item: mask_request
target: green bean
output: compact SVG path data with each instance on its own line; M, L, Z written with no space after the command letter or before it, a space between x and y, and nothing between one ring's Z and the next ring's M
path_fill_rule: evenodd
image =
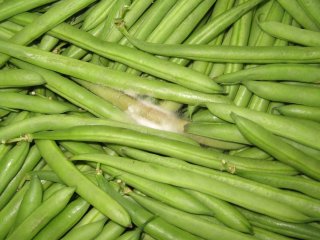
M81 198L77 198L77 199L69 203L62 212L61 212L54 218L35 236L34 240L48 239L48 236L50 236L50 239L59 239L80 220L81 217L85 214L89 207L89 205L86 201Z
M236 126L228 123L190 123L186 125L185 126L185 132L195 134L221 140L235 142L237 143L250 144L245 138L241 135Z
M148 36L147 41L152 42L159 42L157 43L165 42L165 40L169 38L170 34L172 34L183 20L203 1L195 0L197 1L191 1L185 2L179 1L173 6L151 34Z
M271 2L270 0L270 5L266 11L266 12L261 13L261 15L255 15L255 22L254 22L256 25L259 18L264 21L282 21L284 13L284 9L282 7L276 0L272 0ZM274 37L269 35L265 33L259 28L256 29L257 33L257 34L256 38L250 36L249 45L250 46L275 46L275 42L276 40Z
M100 188L101 187L122 205L124 206L129 213L132 219L134 224L138 227L143 228L144 232L149 234L159 240L195 240L199 238L169 223L161 218L158 218L154 215L141 206L132 199L127 196L122 196L114 189L114 185L113 185L106 181L101 182Z
M88 31L92 29L101 23L107 16L110 11L110 10L115 2L114 0L103 0L94 5L96 6L94 6L90 11L84 20L82 25L82 29L86 31Z
M284 0L277 0L280 4L295 20L296 21L305 28L314 31L319 31L319 27L317 25L303 9L297 0L291 0L290 3L288 1Z
M269 82L267 81L244 81L243 84L251 91L255 94L266 99L273 101L292 103L300 104L313 107L320 107L320 89L312 87L297 86L289 84ZM299 95L299 98L296 97Z
M275 187L282 188L299 191L307 195L315 198L320 199L320 190L319 192L320 183L311 179L299 176L286 176L275 174L264 174L258 173L260 174L252 173L244 173L242 176L253 180L259 182L270 185Z
M317 26L319 30L320 26L320 19L318 15L318 11L320 10L320 5L318 1L314 0L302 0L304 1L298 0L298 2L299 4L306 13L313 21Z
M3 158L0 162L0 193L2 193L10 182L21 168L28 153L29 149L29 143L17 143Z
M118 19L122 18L126 11L130 8L131 0L119 0L114 3L110 9L110 12L107 17L103 27L101 31L102 32L97 35L97 37L103 40L108 39L109 39L115 24L116 19ZM91 63L99 65L103 65L102 63L105 59L101 58L99 54L94 53L91 60L90 61Z
M71 158L73 160L84 160L93 161L120 169L130 173L156 181L199 191L208 194L237 205L271 216L290 222L302 222L311 221L311 219L302 213L293 208L268 198L265 198L257 194L239 189L203 175L186 170L164 167L157 164L145 163L129 159L118 157L105 156L104 154L81 154L83 155L78 155ZM215 185L215 189L211 187ZM270 206L267 208L263 207L265 206Z
M296 170L286 165L276 162L264 161L266 162L260 161L258 166L256 160L237 157L217 152L210 151L201 147L152 135L145 134L122 128L103 126L78 126L63 130L46 131L30 134L25 138L30 139L70 140L81 141L85 141L104 142L125 145L153 152L183 159L190 162L220 170L225 170L235 174L238 171L256 171L275 172L285 174L296 174ZM139 138L139 142L135 140Z
M234 154L233 155L245 157L249 157L259 159L267 159L271 157L270 155L260 149L256 147L251 147L249 148Z
M230 41L230 45L244 46L248 45L249 37L252 23L253 19L253 11L250 11L239 19L234 25L232 29L232 35ZM224 74L228 73L233 72L239 71L244 68L244 64L230 64L226 63L225 70ZM228 92L228 96L230 99L234 99L238 91L239 87L240 86L230 86L225 90ZM241 3L245 1L240 2Z
M293 21L293 19L291 15L287 12L285 11L283 15L283 17L281 21L282 24L291 25L292 25ZM274 44L274 46L287 46L289 45L289 41L283 39L277 38Z
M18 60L12 60L10 61L21 68L37 72L46 80L48 88L78 106L82 108L87 110L97 116L122 121L130 122L130 120L124 113L120 111L112 105L100 98L96 96L89 91L83 88L66 78L62 77L62 76L51 71L46 70L26 63ZM72 89L72 91L69 90Z
M316 107L304 106L302 105L291 104L287 105L281 106L275 108L275 110L279 112L283 115L291 117L295 117L305 119L311 120L315 121L320 122L320 109Z
M13 224L12 229L14 232L14 229L18 226L36 209L41 205L42 201L42 185L38 177L36 176L32 176L29 187L27 191L24 195L23 199L19 208L17 215L15 219L15 223Z
M83 217L74 227L75 228L81 227L93 222L96 222L102 220L106 220L106 216L100 212L100 211L95 208L91 208Z
M2 194L0 196L0 209L1 209L7 204L17 191L18 191L25 181L25 177L26 173L32 170L39 162L41 158L40 154L36 146L32 146L28 154L25 159L24 163L19 171L6 187Z
M57 51L53 48L59 43L59 39L51 36L47 34L45 34L42 38L39 44L39 49L47 51L52 51L50 50Z
M50 170L36 170L31 172L26 176L29 178L33 178L31 177L37 176L40 180L44 180L56 183L60 183L63 184L63 181L58 177L54 171Z
M62 22L66 19L95 1L96 0L83 0L79 1L69 0L64 1L60 2L52 7L44 14L27 26L25 27L11 38L10 41L19 44L27 44L31 42L38 37L53 27ZM5 63L11 56L2 54L0 56L0 66L5 64Z
M75 189L70 187L67 187L57 192L45 201L26 218L8 237L7 240L24 239L32 239L48 222L60 212L62 211L67 204L73 194Z
M18 0L9 0L11 1L7 1L0 3L0 21L2 21L10 17L18 14L46 4L51 3L56 1L58 0L32 0L28 1Z
M204 75L187 68L162 60L138 50L117 44L107 43L75 28L66 24L61 24L52 31L56 37L69 41L84 48L95 52L100 55L113 60L121 62L129 66L154 75L172 82L175 82L189 88L205 92L214 92L223 90L210 79ZM139 56L140 61L137 61L137 56ZM203 87L199 86L195 86L197 85L203 85ZM122 76L125 77L126 73Z
M310 46L320 46L320 40L319 42L320 33L318 32L305 29L301 29L296 27L281 23L277 22L270 21L266 21L264 22L259 22L259 26L262 30L275 37L299 44L299 45Z
M147 52L164 56L171 56L203 61L204 61L239 63L319 63L320 55L320 47L279 46L272 47L266 46L214 46L206 45L184 44L160 44L144 42L130 37L129 40L133 45L142 50Z
M228 27L236 21L242 16L249 11L262 2L264 1L262 0L251 0L232 8L228 10L222 14L217 16L211 21L196 32L191 35L185 43L192 44L204 44L215 38L217 36Z
M19 24L15 23L9 20L6 21L1 23L0 22L0 26L5 29L11 31L9 32L13 35L11 37L16 33L22 30L23 28L24 27Z
M315 239L319 238L320 234L320 230L307 224L303 224L291 223L285 222L259 214L249 211L246 210L242 208L239 208L239 211L247 217L252 225L271 231L277 233L290 237L296 238L307 239Z
M147 195L171 206L186 212L197 214L207 214L211 211L206 207L199 201L195 198L189 194L179 189L166 184L158 183L160 182L153 181L122 171L112 168L104 169L103 170L112 176L122 180L122 181Z
M75 111L79 110L77 108L59 101L52 100L45 98L44 98L37 96L33 96L17 93L1 93L0 96L0 105L4 107L18 109L26 110L41 113L49 113L47 114L61 113L69 111Z
M171 34L171 35L166 38L165 41L155 41L155 39L147 39L148 41L155 42L163 42L172 44L173 43L179 43L183 42L194 28L204 16L210 7L214 4L215 4L216 0L206 0L199 4L176 28Z
M301 151L295 148L288 144L284 141L267 130L254 122L243 117L232 114L234 120L241 133L251 142L274 157L278 160L292 166L308 176L318 180L320 179L320 162L312 157L305 154Z
M120 237L116 238L116 240L139 240L140 238L141 233L141 229L137 228L136 229L128 231L121 235Z
M267 198L271 198L275 200L294 207L299 210L301 209L309 215L315 217L319 217L320 210L319 205L319 201L314 201L314 199L309 198L305 198L304 195L293 195L273 187L263 184L258 183L244 178L219 171L214 170L188 163L179 159L163 157L158 155L152 154L138 150L126 147L121 147L121 153L131 158L141 160L141 161L154 163L165 166L170 168L174 168L181 169L204 175L227 184L233 186L238 189L243 189L243 190L258 194Z
M224 239L255 239L246 234L241 233L229 228L223 226L219 226L206 221L192 214L186 213L180 210L170 207L165 204L148 197L139 195L134 192L129 192L129 195L145 208L172 224L182 229L198 236L205 239L215 239L219 238Z
M203 109L199 111L192 115L192 121L195 122L224 122L224 121L218 118L212 114L207 109Z
M66 185L65 184L57 183L53 183L49 188L44 191L43 197L43 201L45 201L50 198L53 194L66 187Z
M188 189L184 189L186 191L199 200L207 207L212 211L214 217L226 226L232 229L242 232L246 233L250 233L252 232L252 228L250 224L246 218L233 206L227 202L221 200L212 196Z
M135 91L142 94L147 94L155 97L182 102L199 104L199 102L229 102L224 96L211 94L211 95L188 89L175 84L138 77L125 73L107 69L107 68L57 55L58 54L48 53L37 49L33 49L13 44L12 43L9 49L9 43L0 40L0 51L6 49L5 52L10 49L10 54L22 60L56 71L95 83L105 85L120 90L129 91ZM14 54L14 48L16 51L17 55ZM1 44L6 44L1 46Z
M0 213L0 217L2 221L0 225L0 238L4 240L6 236L9 232L11 228L14 223L16 217L25 192L27 191L29 186L25 185L13 196L5 207L1 209Z
M195 31L214 19L214 18L223 13L234 6L234 1L232 0L230 1L218 1L215 5L213 10L210 15L206 21L205 22L203 17L202 20L203 24L202 25L198 24L197 28L193 31ZM212 77L212 72L215 72L213 68L217 66L217 64L213 65L213 63L206 62L200 61L194 61L191 66L194 70L201 72ZM215 40L210 41L208 44L213 45L217 45L221 44L224 35L224 31L217 37L213 39ZM180 64L184 64L185 60L180 59L179 65ZM168 42L168 41L165 43L179 43L177 42ZM176 59L172 59L173 62Z
M102 212L104 214L109 217L116 222L127 227L130 223L130 219L125 210L117 203L110 197L101 190L93 183L84 176L72 163L68 162L64 155L58 147L54 142L50 141L41 140L36 142L41 154L50 166L64 182L70 186L76 186L76 191L80 196Z
M310 65L300 64L268 64L252 68L248 68L237 72L225 74L214 79L216 82L224 84L233 84L238 83L243 81L241 80L271 80L284 81L289 80L287 81L310 82L315 82L315 83L319 82L319 77L320 71L318 67Z
M212 150L216 152L221 152L224 150L236 150L245 146L246 145L238 143L219 140L215 139L199 135L193 134L188 133L187 136L196 141L201 145L208 147L211 147ZM231 169L231 168L229 170L233 171Z
M122 234L125 230L126 229L122 226L112 221L110 221L106 223L104 227L100 233L95 239L98 240L114 240Z
M12 69L8 70L1 70L0 73L0 82L1 88L16 87L21 87L32 86L41 85L45 83L44 79L38 74L34 72L20 69Z
M125 14L124 19L125 22L127 27L130 28L141 15L149 6L152 2L150 0L146 1L144 0L140 0L138 1L134 1L134 2L131 6L129 11ZM109 34L109 38L104 40L108 40L108 42L118 42L122 37L122 35L115 26L114 26ZM86 53L86 51L80 48L75 46L71 46L69 50L67 55L75 57L76 54L77 58L82 58L79 55L83 57ZM103 30L103 24L104 26L103 22L100 27L100 30L96 29L96 28L92 30L91 33L95 32L94 35L99 35L101 30ZM73 54L72 55L69 53L73 52ZM99 28L99 24L98 26L97 28Z
M126 26L129 30L135 22L139 19L149 6L153 4L152 0L140 0L136 1L133 1L132 5L130 6L130 10L126 13L123 19L125 21L126 25ZM120 41L123 36L122 34L114 24L113 27L111 31L107 40L109 42L116 42Z
M291 238L286 237L282 235L275 233L271 231L266 230L262 228L257 227L253 227L254 234L253 234L257 239L266 240L290 240Z
M320 145L317 140L320 136L320 125L317 123L312 121L293 118L286 117L278 115L269 114L247 109L235 106L223 104L207 104L208 108L213 114L222 119L229 122L234 122L230 115L232 111L236 114L254 121L270 131L275 134L295 141L311 147L316 149L320 149Z
M6 29L0 26L0 39L5 40L5 39L9 39L15 34L9 30Z
M15 123L10 124L0 129L0 139L5 142L10 139L15 138L27 133L31 133L39 131L48 130L64 129L75 126L80 125L104 125L125 128L134 130L142 133L156 135L160 137L171 139L187 143L194 145L198 145L196 142L180 134L176 133L158 130L145 127L133 124L126 123L122 123L106 119L87 117L67 115L59 114L52 114L48 115L43 115L31 117L22 121Z
M74 228L67 233L63 238L60 239L65 240L87 240L95 239L96 236L101 232L106 221L105 219L102 220L90 223L87 224L77 228Z

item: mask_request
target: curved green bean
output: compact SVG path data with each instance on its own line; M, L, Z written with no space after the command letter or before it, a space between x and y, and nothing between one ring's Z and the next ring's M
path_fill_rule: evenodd
M320 27L320 20L319 13L318 15L320 9L320 5L319 1L315 0L297 0L299 4L306 13L313 21L317 26L319 29Z
M41 85L45 83L45 80L38 74L34 72L20 69L9 69L7 70L1 70L0 73L0 87L2 88L15 87L24 87Z
M16 217L25 192L28 190L28 185L25 185L14 195L5 207L1 209L0 214L0 215L2 222L0 225L0 235L1 239L5 239L5 238L9 232L14 223Z
M176 227L160 218L157 217L148 211L137 203L131 198L127 196L120 195L118 191L118 186L113 185L104 178L100 178L99 185L102 189L113 197L117 201L126 208L136 226L142 229L147 233L156 238L160 240L194 240L199 239L188 232Z
M0 21L2 21L20 13L25 12L34 8L50 3L57 1L58 0L31 0L27 1L19 0L9 0L11 1L7 1L0 3Z
M34 112L52 114L62 113L70 111L78 111L78 108L60 101L52 100L38 96L34 96L18 93L13 93L7 92L5 93L0 93L0 106L9 108L26 110Z
M116 202L109 196L100 189L92 182L79 171L73 164L69 162L55 143L51 141L44 140L36 141L36 142L41 154L50 166L64 182L70 186L76 186L76 191L80 196L102 212L104 214L109 217L116 222L124 226L130 225L130 219L126 211Z
M251 91L258 96L272 101L299 104L314 107L320 107L320 89L315 87L303 86L272 82L264 81L244 81L243 84Z
M50 239L59 239L70 229L75 225L86 212L90 206L86 201L81 198L77 198L77 199L69 203L61 213L60 213L54 218L36 235L34 239L37 240L46 240L50 235Z
M299 28L285 24L277 22L271 21L267 21L263 22L259 22L259 26L262 30L271 35L277 38L283 39L300 45L309 46L320 46L320 33L318 32Z
M86 7L97 0L66 0L64 1L60 1L52 7L41 16L34 21L30 24L25 27L11 38L10 37L10 42L27 45L34 40L53 27L62 22L77 12ZM11 55L0 54L0 66L3 66L9 59Z
M49 32L56 37L70 42L83 48L94 52L104 57L117 61L144 72L149 73L160 78L176 83L188 88L210 93L222 91L221 87L215 83L208 77L193 70L155 57L133 48L110 42L106 42L67 24L60 24ZM31 19L38 19L34 15L24 14L17 18L19 22L30 22ZM129 76L122 73L122 77Z
M95 238L102 230L106 221L106 219L105 219L89 223L85 225L75 228L71 229L61 240L80 240L95 239Z
M206 109L201 109L203 110L198 111L192 115L191 120L192 118L192 122L215 122L220 123L224 122L224 121L220 119L213 115L210 111Z
M286 0L277 0L284 9L301 25L305 28L311 30L315 31L319 31L319 28L316 23L310 17L304 10L299 3L298 0L290 0L290 2Z
M25 142L26 143L20 143L16 144L3 158L0 162L0 194L2 193L10 182L18 172L22 166L27 155L29 151L29 148L30 144Z
M226 84L233 84L242 82L244 80L260 80L289 81L308 82L312 82L316 83L320 81L319 75L320 71L319 67L310 65L300 64L268 64L266 65L259 66L252 68L248 68L240 71L219 76L214 79L216 82Z
M26 139L33 139L67 140L84 141L104 142L124 145L141 149L173 157L176 157L190 162L216 169L228 171L232 173L237 173L237 171L255 171L274 172L291 175L298 173L293 168L278 162L265 161L261 160L257 166L256 160L247 158L242 158L208 150L201 147L153 135L150 135L127 129L107 126L77 126L65 130L45 131L27 135Z
M184 103L199 104L202 102L229 102L230 100L221 95L207 94L185 88L176 84L160 81L148 79L117 71L108 69L104 67L73 59L39 50L13 44L0 40L0 52L5 52L15 57L33 64L81 79L100 84L120 90L125 91L133 91L138 93L145 94L159 98L177 101Z
M104 154L82 154L71 157L71 160L84 160L96 162L110 166L156 181L199 191L217 197L221 199L248 209L290 222L307 222L312 220L309 217L293 208L268 198L263 197L257 194L239 189L206 176L186 170L165 167L157 164L146 163L125 158L107 156ZM212 186L216 186L213 189ZM267 208L264 206L270 206Z
M117 108L112 105L108 102L95 95L88 90L84 88L64 77L54 72L41 68L35 66L16 59L11 59L10 61L21 68L37 72L47 81L46 87L54 92L68 100L72 103L90 112L99 117L108 118L120 121L130 122L130 118L125 114Z
M19 137L27 133L32 133L45 130L49 130L64 129L80 125L102 125L118 127L135 130L142 133L154 135L161 137L179 141L194 145L199 145L194 141L187 137L177 133L153 129L134 124L124 123L106 119L87 117L78 116L74 115L54 114L48 115L43 115L31 117L21 121L4 126L0 130L0 137L1 141L5 142L10 139Z
M312 157L293 147L289 144L279 138L264 128L252 121L242 117L232 114L234 120L241 133L251 142L255 145L268 153L274 157L278 160L292 166L308 176L315 179L320 180L320 162Z
M76 188L67 187L58 191L45 201L26 218L7 238L9 240L23 239L30 240L54 217L60 212L62 211L69 201L73 194Z
M140 177L133 174L127 173L123 171L112 168L103 169L103 171L125 182L129 185L149 196L167 204L171 206L186 212L197 214L209 214L210 210L199 201L195 198L189 194L179 189L166 184L161 183Z
M223 104L207 104L208 108L213 114L222 119L229 122L234 122L230 115L233 112L238 115L249 119L255 122L275 134L295 141L319 150L320 150L320 142L316 139L320 139L320 125L313 121L306 120L286 117L278 115L270 114L256 111L244 108L231 105Z
M36 146L32 146L29 151L28 155L27 155L21 168L17 174L15 176L10 182L0 196L0 209L2 209L10 200L14 195L20 188L25 181L25 176L27 172L32 171L34 167L38 164L41 158L40 154Z
M320 234L320 230L308 224L303 224L291 223L282 221L263 215L246 210L242 208L238 208L241 213L245 215L249 220L252 225L271 231L277 233L290 237L296 238L307 239L315 239L319 238Z
M301 210L311 216L318 218L320 213L320 202L314 199L306 197L299 194L293 195L276 188L234 175L211 169L210 169L192 164L186 162L175 158L169 158L157 155L126 147L121 147L121 155L140 160L141 161L155 163L166 167L173 168L182 169L203 175L209 177L227 184L233 186L238 189L242 189L253 193L258 194L267 198L271 198L277 201L295 208Z
M22 201L17 214L14 225L13 224L12 230L13 230L17 227L36 209L42 204L42 191L43 193L42 185L39 178L36 176L32 176L27 192L25 193Z
M252 231L252 227L250 223L248 221L235 207L227 202L221 200L212 196L188 189L184 189L197 199L203 204L211 210L215 218L220 221L226 226L237 231L243 232L246 233L251 233Z
M155 200L149 197L139 195L134 192L129 192L129 196L133 197L137 202L150 211L159 216L170 223L182 229L198 236L204 239L215 239L219 238L224 239L254 239L253 237L223 226L213 224L205 220L200 218L196 215L187 213L169 206L165 204Z
M311 120L315 121L320 122L320 108L293 104L289 104L289 105L280 106L275 108L275 110L279 112L283 115L291 117L295 117L305 119Z
M105 225L104 227L98 236L96 236L95 240L114 240L122 234L125 230L126 229L122 226L113 222L114 221L108 221Z

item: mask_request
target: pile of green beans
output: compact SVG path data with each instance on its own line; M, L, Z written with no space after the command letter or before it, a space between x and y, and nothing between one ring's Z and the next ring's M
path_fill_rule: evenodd
M17 240L86 240L90 239L103 240L253 240L320 239L320 4L318 0L48 0L0 0L0 239Z

